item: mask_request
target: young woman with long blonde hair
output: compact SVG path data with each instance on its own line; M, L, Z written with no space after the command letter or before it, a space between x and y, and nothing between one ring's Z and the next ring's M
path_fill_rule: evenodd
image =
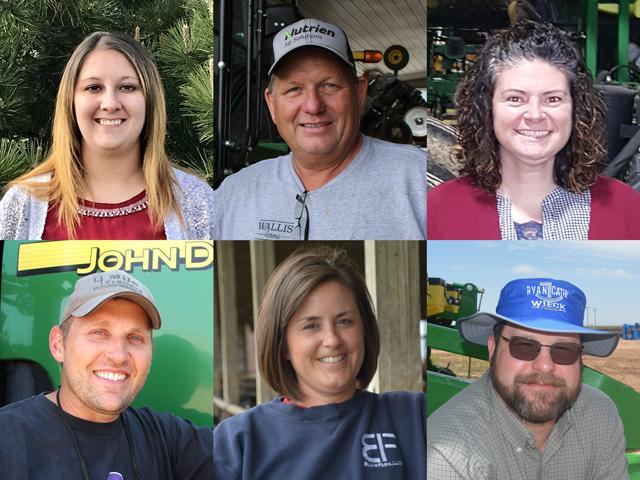
M213 237L213 193L208 184L193 174L172 166L165 151L166 113L162 82L151 57L137 41L125 34L112 32L95 32L84 39L71 56L64 70L57 97L53 124L52 147L47 159L41 164L12 182L0 205L0 239L207 239Z

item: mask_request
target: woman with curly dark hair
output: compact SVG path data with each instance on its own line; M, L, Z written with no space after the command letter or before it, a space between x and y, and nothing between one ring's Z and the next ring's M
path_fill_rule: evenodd
M640 195L622 182L599 175L604 165L604 105L578 50L567 34L552 25L523 21L508 30L496 33L485 44L476 62L466 73L457 89L459 144L455 153L462 162L461 177L438 186L428 193L428 239L640 239Z

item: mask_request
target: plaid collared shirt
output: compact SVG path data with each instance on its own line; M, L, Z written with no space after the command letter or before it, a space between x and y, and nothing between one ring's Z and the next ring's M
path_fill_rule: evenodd
M558 187L543 199L542 205L542 224L543 240L588 240L588 235L591 207L591 195L589 190L582 194L576 194ZM517 240L517 235L511 213L511 200L497 193L497 204L499 219L499 223L502 239L507 240Z
M493 388L487 372L486 374L447 402L427 419L427 479L432 480L621 480L628 478L623 427L615 405L606 395L594 388L584 384L576 403L554 425L543 451L536 448L534 437L505 405Z

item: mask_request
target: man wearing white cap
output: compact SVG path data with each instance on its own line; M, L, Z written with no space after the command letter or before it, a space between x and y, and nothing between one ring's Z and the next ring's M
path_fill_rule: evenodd
M49 339L51 354L62 366L62 381L58 390L8 405L0 410L0 478L68 478L109 480L150 478L161 479L212 478L212 434L209 428L196 429L192 424L173 415L129 407L144 384L151 365L152 355L152 329L160 329L161 319L151 292L131 275L121 271L94 273L78 280L57 326L52 327Z
M618 342L618 333L584 328L583 322L586 299L584 293L569 282L547 278L513 280L502 289L495 314L480 312L460 320L457 326L461 335L467 341L489 346L490 371L451 399L432 414L427 420L427 469L429 479L509 480L628 479L623 427L615 405L605 394L590 386L582 384L582 353L604 357L612 353Z
M273 41L274 61L269 71L271 78L265 97L272 119L292 152L288 155L261 161L227 178L215 192L216 214L215 239L424 239L426 229L426 154L415 147L393 144L362 135L358 130L366 96L367 82L364 77L357 78L351 50L344 32L334 25L315 19L304 19L286 27L277 33Z

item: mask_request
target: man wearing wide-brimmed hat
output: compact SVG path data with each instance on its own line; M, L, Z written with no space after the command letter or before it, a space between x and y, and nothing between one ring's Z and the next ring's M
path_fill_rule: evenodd
M582 383L582 353L603 357L612 353L618 342L618 333L590 329L583 326L586 299L583 292L569 282L547 278L512 280L501 291L495 314L480 312L460 320L457 328L466 341L489 346L490 371L430 415L427 423L428 447L427 469L429 479L510 480L624 479L628 478L623 427L615 405L603 392Z

